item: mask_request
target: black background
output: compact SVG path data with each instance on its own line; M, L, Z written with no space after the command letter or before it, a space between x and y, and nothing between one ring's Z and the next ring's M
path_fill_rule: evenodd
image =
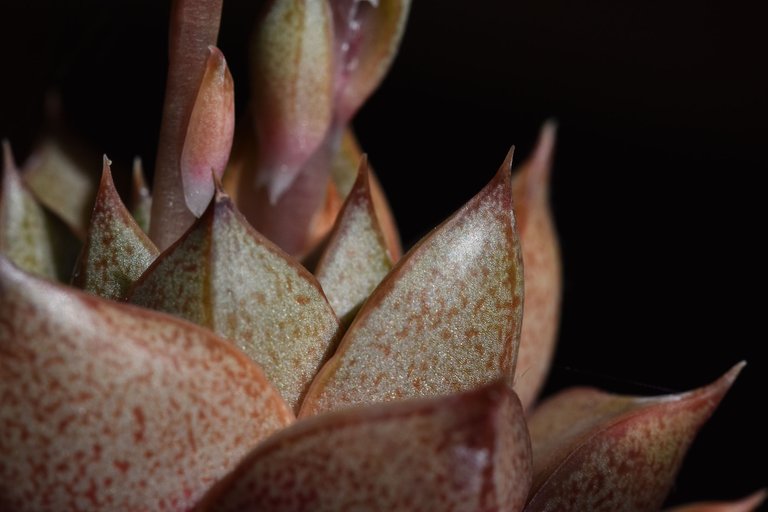
M560 125L552 194L565 264L565 292L561 338L548 393L573 384L589 384L623 393L654 394L683 390L710 382L741 358L750 361L738 383L694 444L670 501L738 497L768 484L765 413L768 365L765 355L765 250L759 246L766 232L762 179L767 171L765 50L768 46L756 8L732 2L650 2L641 0L576 2L531 0L484 2L415 0L401 52L387 80L355 120L359 136L388 193L406 243L411 243L468 199L494 174L510 145L515 144L520 159L529 153L542 120L554 116ZM0 10L0 41L4 54L0 75L0 137L10 137L19 160L24 160L41 128L44 92L54 86L61 91L65 114L73 129L93 145L95 167L105 151L124 172L135 153L153 163L164 88L167 14L165 1L35 1L19 5L5 2ZM245 104L247 85L246 45L260 2L225 1L220 43L236 79L239 108Z

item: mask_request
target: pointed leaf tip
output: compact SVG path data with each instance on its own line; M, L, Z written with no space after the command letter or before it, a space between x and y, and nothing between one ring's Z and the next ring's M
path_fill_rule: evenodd
M393 262L388 250L386 237L378 221L370 188L367 156L363 155L359 166L358 177L339 214L317 267L315 274L335 312L344 325L348 325L359 307L392 268Z
M500 379L512 383L517 354L522 314L523 288L521 253L512 208L511 176L506 163L486 187L450 218L420 242L401 260L370 296L345 335L337 351L314 380L300 415L306 416L348 405L450 393L469 389Z
M10 142L8 139L4 138L2 141L2 150L3 170L17 169Z
M158 257L129 293L131 303L173 314L206 327L230 340L264 368L265 372L291 406L297 408L311 380L337 343L339 324L318 283L310 273L252 228L235 208L228 196L219 194L194 226L175 244Z
M763 489L738 501L720 502L707 502L695 503L667 509L666 512L752 512L757 510L765 502L768 497L768 490Z
M219 177L223 174L231 149L234 131L234 84L225 59L220 50L213 46L208 46L209 53L204 72L190 116L181 156L181 175L186 205L197 218L204 212L214 193L214 184L211 178L211 171Z
M112 178L109 159L105 155L103 159L103 173L92 213L86 240L73 279L73 284L85 290L109 299L120 300L125 298L129 288L149 266L156 257L159 251L135 221L123 203L114 185Z
M579 388L565 391L544 402L534 413L528 422L533 446L534 474L531 496L526 512L550 510L553 505L568 510L614 511L619 510L635 511L658 510L667 494L687 450L701 426L707 421L731 386L744 364L740 362L713 383L690 392L673 395L645 398L610 395L593 389Z

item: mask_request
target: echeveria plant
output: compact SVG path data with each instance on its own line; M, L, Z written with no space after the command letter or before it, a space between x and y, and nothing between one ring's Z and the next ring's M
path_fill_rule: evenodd
M49 139L20 170L5 142L0 218L0 511L137 510L271 510L659 511L696 433L715 410L744 366L737 364L712 383L689 392L648 398L611 394L591 388L573 388L537 402L554 352L561 293L560 254L548 200L548 180L555 143L555 123L544 124L534 153L514 170L511 150L486 187L403 255L394 219L380 185L350 128L350 120L382 79L396 53L409 10L409 0L278 0L270 1L253 35L250 104L235 128L234 81L217 43L222 0L174 0L171 11L169 69L152 194L145 183L140 161L134 167L132 208L123 205L105 155L98 181ZM766 495L759 493L740 502L693 504L679 511L747 511L758 507Z

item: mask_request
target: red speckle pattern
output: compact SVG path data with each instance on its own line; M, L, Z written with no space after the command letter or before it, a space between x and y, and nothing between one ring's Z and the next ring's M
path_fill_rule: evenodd
M586 510L600 512L618 511L639 512L659 509L671 486L688 448L699 429L714 411L741 369L739 364L713 384L689 393L653 398L624 397L606 394L590 389L575 389L557 395L546 402L534 413L529 422L534 458L534 477L531 498L525 512Z
M202 329L163 315L107 301L29 277L0 257L0 477L0 510L23 512L96 510L147 511L187 510L217 480L264 437L290 423L292 414L257 366L227 342Z
M511 196L510 155L492 181L462 208L405 255L365 303L348 330L337 351L313 382L299 415L306 416L353 404L386 401L421 396L432 396L468 390L502 378L512 384L522 317L523 277L520 249L516 234Z
M309 419L276 435L256 449L237 469L205 498L198 511L223 512L267 511L280 512L360 510L371 511L458 511L485 512L522 509L530 484L530 447L520 402L506 384L495 384L476 391L443 398L423 399L351 409Z

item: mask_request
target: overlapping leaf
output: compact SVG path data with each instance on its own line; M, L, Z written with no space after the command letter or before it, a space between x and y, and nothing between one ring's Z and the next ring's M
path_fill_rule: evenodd
M303 406L301 415L310 415L347 405L443 394L469 389L500 379L512 383L519 338L523 295L521 258L511 201L511 152L494 179L475 197L406 255L373 293L356 317L333 357L324 367L313 383Z
M293 415L258 367L232 345L206 330L164 315L116 303L30 277L0 256L0 508L20 512L80 510L188 510L206 489L230 470L239 459L267 435L288 425Z

